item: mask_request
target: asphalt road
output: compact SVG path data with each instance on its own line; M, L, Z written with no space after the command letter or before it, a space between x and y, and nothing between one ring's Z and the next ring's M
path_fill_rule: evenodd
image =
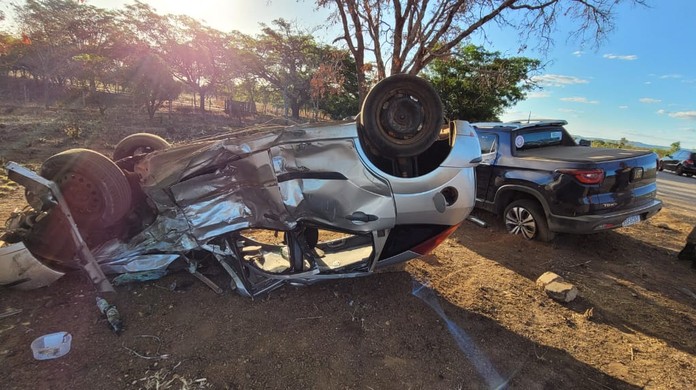
M658 172L657 181L658 190L657 197L670 207L678 210L680 209L686 212L696 214L696 177L678 176L670 171Z

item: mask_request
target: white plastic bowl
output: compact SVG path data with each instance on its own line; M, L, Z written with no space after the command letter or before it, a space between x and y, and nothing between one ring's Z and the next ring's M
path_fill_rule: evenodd
M57 332L37 337L31 344L31 348L35 359L42 360L54 359L65 355L70 351L72 336L66 332Z

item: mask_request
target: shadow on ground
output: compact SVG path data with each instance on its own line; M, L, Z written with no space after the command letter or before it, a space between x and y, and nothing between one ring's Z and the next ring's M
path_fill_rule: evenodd
M641 241L619 231L611 231L590 235L559 235L550 243L529 242L506 233L501 223L497 222L492 214L477 212L477 216L488 222L489 228L482 228L470 223L464 225L453 235L454 239L479 255L491 260L533 281L546 271L556 272L578 286L580 290L580 298L566 306L581 314L592 307L594 314L593 321L611 325L625 333L640 332L663 340L673 347L693 355L696 351L696 325L687 313L696 305L696 273L687 262L678 261L676 257L677 252L658 245L661 234L670 234L654 226L644 226L655 231L653 241Z
M484 388L490 384L458 345L450 332L452 325L467 336L509 387L529 389L576 388L633 388L630 384L609 376L557 349L542 346L505 329L491 319L455 306L434 295L450 323L445 321L425 303L412 294L413 280L406 272L387 272L368 278L327 283L304 288L286 287L254 302L230 292L218 296L198 282L182 293L167 289L175 281L182 285L192 277L186 274L175 274L155 282L122 288L110 299L117 304L127 328L120 337L111 333L97 311L92 288L79 275L69 275L48 288L29 292L3 291L0 297L0 308L23 309L20 314L0 320L0 374L8 388L38 388L50 383L55 388L93 389L144 388L159 375L160 385L178 375L180 380L201 380L215 388L421 388L435 389ZM36 336L62 330L73 334L72 351L64 357L49 361L35 361L28 346ZM152 358L167 355L166 359Z

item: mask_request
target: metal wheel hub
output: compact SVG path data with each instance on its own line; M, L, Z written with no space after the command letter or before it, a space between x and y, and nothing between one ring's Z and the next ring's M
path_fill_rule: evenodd
M529 211L522 207L512 207L505 216L505 223L508 230L511 234L520 235L527 239L532 239L536 233L537 229L535 220Z
M382 107L381 120L387 130L387 134L392 137L399 139L404 140L414 137L422 127L424 116L423 110L419 102L407 95L399 94L389 99Z
M72 212L76 214L85 215L93 215L101 212L104 206L102 197L99 194L98 187L90 180L81 174L74 172L68 172L57 180L57 182Z

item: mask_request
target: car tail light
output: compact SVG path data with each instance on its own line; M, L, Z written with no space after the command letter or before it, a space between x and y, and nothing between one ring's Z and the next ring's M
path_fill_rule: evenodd
M440 233L433 237L412 248L411 250L421 255L427 255L439 245L453 233L462 224L457 224L446 229Z
M693 165L693 160L689 159L684 162L688 165Z
M605 174L602 169L591 169L587 170L575 169L569 170L559 170L558 172L565 174L572 175L575 179L584 184L600 184L604 180Z

